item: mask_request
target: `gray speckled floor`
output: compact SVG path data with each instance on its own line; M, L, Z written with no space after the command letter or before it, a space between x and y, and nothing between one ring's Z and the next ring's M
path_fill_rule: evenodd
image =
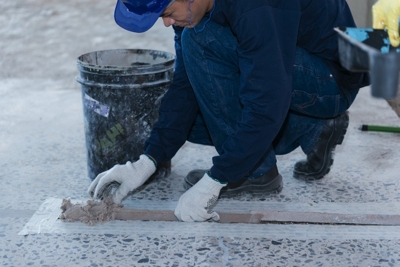
M115 25L112 16L114 2L87 0L56 1L42 0L1 1L0 28L0 179L1 184L0 205L0 266L400 266L400 226L359 226L298 224L224 225L215 223L141 222L111 222L91 227L80 223L67 223L59 221L47 227L45 222L37 234L18 235L45 201L51 198L87 199L86 190L90 182L86 175L86 162L80 89L76 81L76 57L91 51L116 48L149 48L173 52L172 31L159 23L149 32L137 35L122 30ZM291 174L294 162L303 158L301 150L279 158L278 167L284 178L284 190L278 195L256 198L247 195L231 199L223 199L216 208L227 210L257 206L290 210L310 211L324 209L351 213L400 214L400 135L384 133L360 132L357 128L361 123L400 126L400 120L383 100L374 99L369 96L369 88L364 88L350 111L351 122L343 145L337 147L334 167L327 177L317 182L306 182L294 179ZM183 190L182 179L191 168L208 168L215 150L187 143L174 158L170 177L156 179L128 198L124 203L128 207L148 206L173 208Z

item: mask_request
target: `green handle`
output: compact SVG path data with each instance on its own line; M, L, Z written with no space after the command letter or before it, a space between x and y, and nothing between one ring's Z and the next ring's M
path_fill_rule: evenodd
M371 125L361 125L359 129L362 131L368 131L383 132L396 133L400 133L400 127L385 126Z

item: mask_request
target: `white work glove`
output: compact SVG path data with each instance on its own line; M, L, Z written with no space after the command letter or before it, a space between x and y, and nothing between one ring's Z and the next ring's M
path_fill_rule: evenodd
M211 219L217 222L220 218L216 212L211 210L215 205L218 199L219 194L221 189L226 185L214 180L206 172L203 177L192 187L181 196L179 200L176 208L174 214L180 221L191 222L205 221Z
M140 155L139 160L133 163L129 161L124 165L116 165L112 168L107 171L100 173L91 184L89 187L88 192L91 197L98 198L103 198L102 193L105 189L107 187L114 183L118 183L119 185L117 189L113 194L112 198L115 203L121 203L122 199L128 195L128 193L132 191L140 186L155 172L156 168L155 164L148 156L144 155Z
M372 8L373 26L374 29L387 29L390 41L392 46L396 47L400 45L399 30L400 4L400 0L380 0L375 4L374 4Z

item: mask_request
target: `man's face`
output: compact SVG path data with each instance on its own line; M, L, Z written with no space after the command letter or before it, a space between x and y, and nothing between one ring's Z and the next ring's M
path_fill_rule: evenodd
M163 20L165 26L168 27L172 25L191 28L197 25L207 12L211 11L213 4L214 0L196 0L192 1L176 1L168 7L164 11L161 16Z

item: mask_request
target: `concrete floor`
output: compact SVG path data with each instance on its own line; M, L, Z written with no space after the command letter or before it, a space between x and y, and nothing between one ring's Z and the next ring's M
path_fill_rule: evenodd
M35 216L46 213L49 206L66 197L81 200L88 199L86 191L90 181L87 176L81 93L76 80L76 58L85 53L98 50L122 48L147 48L173 52L172 30L164 28L161 23L145 34L133 34L116 27L112 17L114 1L74 0L66 1L52 0L0 1L0 108L0 179L2 186L0 198L0 265L5 266L400 266L400 226L359 226L296 224L264 224L260 225L238 224L159 222L129 222L117 221L91 226L74 223L40 221L34 230L18 235ZM220 201L215 209L224 211L257 208L304 211L329 211L356 214L400 214L400 134L361 132L357 128L362 124L376 124L400 126L400 120L384 100L370 98L369 88L364 88L350 110L350 125L343 145L337 148L333 169L327 177L317 182L305 182L294 179L291 174L294 162L304 157L300 150L279 158L279 169L284 178L284 189L279 195L262 198L245 196ZM215 150L187 143L172 160L172 172L169 178L159 178L123 202L127 207L164 209L173 209L179 197L184 191L181 185L184 175L192 168L208 168Z

